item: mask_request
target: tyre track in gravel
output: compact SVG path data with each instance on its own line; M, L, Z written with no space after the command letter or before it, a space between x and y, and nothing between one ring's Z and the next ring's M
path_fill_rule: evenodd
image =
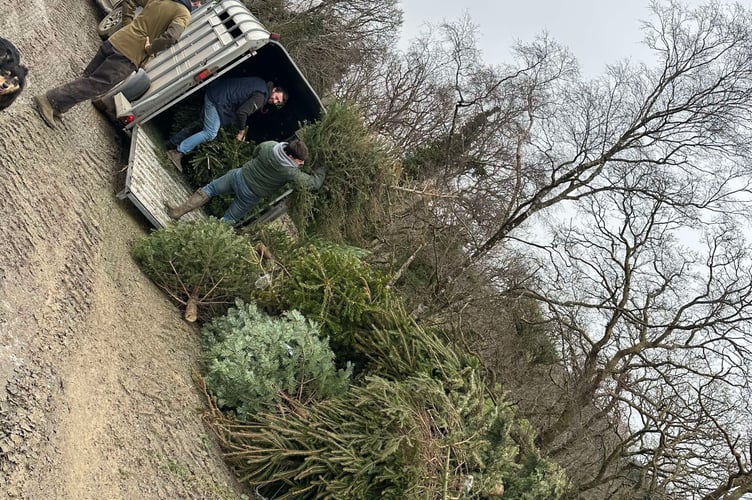
M1 292L5 322L2 330L3 346L12 351L15 366L7 365L2 378L9 398L0 402L0 487L11 495L20 494L27 477L54 464L54 457L42 452L45 443L55 431L57 423L48 419L61 384L54 361L77 342L76 333L90 311L94 271L94 255L101 239L92 197L88 193L95 191L105 169L102 162L83 161L76 141L83 135L69 129L51 131L40 129L37 117L29 102L30 94L38 90L37 77L29 85L22 101L6 112L5 120L22 125L12 131L2 130L3 151L0 155L0 199L0 221L5 237L0 240L0 268L3 278ZM23 57L30 70L36 66L34 58Z
M239 490L201 421L201 399L189 373L200 353L194 330L183 323L176 309L143 277L129 257L128 244L147 233L143 221L130 206L115 199L114 192L123 153L110 125L88 102L75 107L54 131L44 126L32 106L32 96L78 75L96 50L95 9L88 1L37 0L0 4L0 35L16 43L30 72L28 88L14 104L0 115L0 372L0 496L12 498L236 498Z

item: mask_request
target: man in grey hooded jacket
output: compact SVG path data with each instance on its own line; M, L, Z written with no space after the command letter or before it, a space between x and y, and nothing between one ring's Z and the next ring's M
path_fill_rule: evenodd
M299 170L308 156L307 146L300 139L294 139L288 143L272 141L261 142L254 150L252 159L239 168L235 168L196 191L186 202L177 206L168 206L168 216L177 220L185 214L202 206L215 196L234 192L235 197L222 219L233 224L241 220L263 198L270 196L287 183L291 183L298 187L315 190L320 188L326 176L326 167L319 167L313 176Z

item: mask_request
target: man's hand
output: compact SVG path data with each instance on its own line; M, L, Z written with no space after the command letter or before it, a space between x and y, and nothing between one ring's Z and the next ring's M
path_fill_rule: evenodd
M242 129L244 130L239 131L236 137L237 140L242 142L243 141L245 140L246 130L247 129Z
M145 51L148 53L151 46L150 40L148 36L146 36L145 45Z

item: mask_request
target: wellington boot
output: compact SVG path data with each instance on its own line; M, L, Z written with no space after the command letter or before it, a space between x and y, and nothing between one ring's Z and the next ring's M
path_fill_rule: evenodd
M177 220L185 214L202 206L209 201L209 196L200 188L195 191L187 201L180 205L174 206L168 205L168 215L173 219Z

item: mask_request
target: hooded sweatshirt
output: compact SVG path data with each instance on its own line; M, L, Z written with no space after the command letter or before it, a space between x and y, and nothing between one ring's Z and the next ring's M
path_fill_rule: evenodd
M242 174L247 184L256 196L264 198L274 194L280 188L290 181L297 187L315 190L321 187L326 175L326 169L322 167L316 170L315 175L305 174L287 155L284 150L286 142L265 141L258 145L254 150L252 160L244 164L242 168Z

